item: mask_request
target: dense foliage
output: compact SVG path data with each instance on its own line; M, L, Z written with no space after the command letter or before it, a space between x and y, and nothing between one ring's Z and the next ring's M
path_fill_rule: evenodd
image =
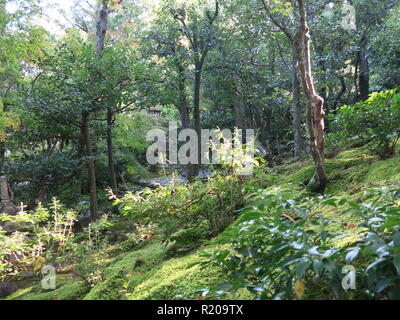
M400 299L400 155L400 81L399 2L392 0L314 1L292 0L162 0L158 1L116 0L72 0L0 0L0 298L29 299ZM192 163L175 163L173 146L188 148L189 140L180 133L197 133L196 149L186 152ZM41 286L43 268L55 267L57 286L50 291ZM169 141L156 154L163 162L149 164L148 147L165 139ZM200 145L212 137L200 136L214 128L210 149L201 150ZM357 287L348 289L347 279L355 274ZM150 139L148 133L155 129L166 135ZM252 171L246 176L241 169L250 163ZM203 157L215 163L193 163ZM223 136L229 130L233 137Z
M153 222L159 225L166 241L176 241L182 244L188 244L214 236L222 231L235 220L237 210L243 205L246 193L242 192L243 185L238 177L217 174L217 175L204 181L199 180L190 184L161 186L155 190L148 189L137 193L126 193L122 199L116 199L115 204L119 206L122 213L129 216L138 221Z
M334 144L344 146L348 144L351 139L357 139L357 143L361 145L369 142L372 151L379 155L383 159L393 157L396 151L396 145L400 138L399 126L400 120L400 94L395 90L378 93L374 93L366 100L351 106L345 106L341 107L338 113L333 117L334 123L332 125L334 132L329 137Z
M211 253L203 253L211 260L202 264L213 263L225 269L232 277L231 281L212 288L203 289L203 295L207 296L211 293L218 296L231 294L242 288L246 288L259 299L299 299L308 298L341 299L345 298L356 299L399 299L400 263L400 233L398 221L400 210L398 204L400 193L398 185L376 190L367 190L363 204L330 198L316 200L323 206L336 206L347 204L350 211L361 218L362 232L355 234L344 234L328 232L326 226L339 223L309 211L313 201L297 204L287 191L260 192L253 198L254 206L243 210L242 220L247 220L236 226L230 245L232 249L228 249ZM357 291L345 291L342 285L344 265L353 265L357 276ZM337 241L349 237L353 238L350 244L339 245ZM254 214L260 217L250 219Z

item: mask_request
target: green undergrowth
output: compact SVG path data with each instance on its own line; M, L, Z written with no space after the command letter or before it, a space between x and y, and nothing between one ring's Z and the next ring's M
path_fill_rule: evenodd
M381 187L397 183L400 181L400 156L384 160L380 160L377 156L373 156L366 145L365 147L354 148L343 151L337 154L335 158L326 161L326 165L329 181L325 195L339 200L344 199L348 201L363 202L366 188ZM350 234L356 234L363 230L356 226L361 222L358 217L345 210L345 206L338 206L337 208L333 207L315 208L315 214L320 214L327 218L336 220L339 223L328 226L328 231L333 232L342 232ZM282 166L276 170L282 176L281 183L291 183L295 185L305 185L314 174L314 168L311 161L307 160L304 166L300 166L298 162ZM350 237L339 240L338 245L344 246L348 243L354 241L355 237ZM302 196L306 194L303 187Z
M329 180L327 188L327 194L335 194L343 192L353 194L358 192L364 187L382 186L391 181L395 182L400 179L400 157L398 156L385 160L379 160L378 156L373 156L369 150L365 147L361 147L343 151L334 158L326 161L326 168ZM305 184L310 180L314 173L314 168L312 162L308 160L303 163L295 163L284 165L275 171L282 176L281 182L289 182L297 184Z
M77 299L99 300L122 299L140 300L157 299L200 299L199 289L223 283L227 280L227 275L217 268L210 266L202 270L198 264L203 258L200 254L203 250L212 251L216 249L228 240L231 235L232 228L243 221L243 217L239 215L238 220L216 237L184 253L171 255L172 244L166 245L156 236L127 251L113 247L107 251L109 255L102 266L102 280L90 286L73 274L58 280L56 290L46 292L41 289L39 280L32 286L24 286L7 299L50 300ZM386 160L380 160L369 152L366 146L343 151L326 162L329 179L327 194L336 199L343 199L362 203L365 188L383 186L400 181L400 155ZM273 183L268 189L272 192L280 192L284 189L291 190L294 200L301 200L314 197L305 190L304 185L312 176L314 171L312 162L308 159L293 161L272 169L270 174L274 176ZM349 234L356 234L361 231L357 226L360 222L358 218L347 212L341 207L333 207L314 205L311 214L322 215L338 222L329 226L332 232L344 232ZM344 246L355 239L349 237L341 240L340 246ZM251 298L248 292L233 298ZM117 232L124 232L124 228L119 223ZM255 213L254 217L247 215L246 219L257 218Z

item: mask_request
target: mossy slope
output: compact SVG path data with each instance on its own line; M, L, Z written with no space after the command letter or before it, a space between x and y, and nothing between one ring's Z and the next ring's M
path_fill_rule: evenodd
M199 250L211 250L216 248L219 238L229 236L229 227L224 233L204 245L199 249L184 256L169 258L168 253L170 247L163 244L155 238L148 241L139 247L128 252L123 252L116 255L104 267L104 280L90 288L82 281L75 278L62 280L56 290L48 292L42 292L37 284L32 288L24 288L11 297L15 299L87 299L91 300L112 299L179 299L196 298L196 290L200 288L214 285L226 281L226 275L216 268L209 267L203 270L195 264L203 259L199 254ZM367 149L363 147L348 150L340 153L333 159L327 160L327 170L330 182L326 191L337 198L344 197L357 201L361 201L363 196L363 189L370 187L388 185L400 181L400 156L385 160L380 160L369 153ZM299 194L306 192L300 185L310 179L314 170L311 161L307 160L292 162L273 169L270 173L277 176L278 185L284 186L290 183L299 186ZM340 210L333 208L318 212L342 222L346 225L358 219L350 214L340 214Z

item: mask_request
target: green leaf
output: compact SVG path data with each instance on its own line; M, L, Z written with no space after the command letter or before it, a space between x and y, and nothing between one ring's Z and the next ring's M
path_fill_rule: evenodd
M400 245L400 230L398 230L394 235L393 242L394 240L394 245L396 246Z
M259 292L264 292L265 290L265 288L263 284L260 284L256 285L253 289L254 291Z
M393 259L393 263L397 271L397 274L400 275L400 254L398 254L394 256Z
M321 273L323 269L323 265L322 261L318 259L314 259L313 262L313 268L315 272L315 273L319 274Z
M383 279L379 281L378 282L375 289L376 289L377 292L381 292L387 288L389 286L396 281L397 277L391 276L393 277L390 277Z
M366 272L368 273L370 270L374 268L378 265L386 261L388 259L384 258L381 258L377 259L371 264L367 267Z
M298 279L302 279L304 276L308 267L309 267L309 261L307 260L303 260L299 262L296 267L296 276Z
M354 247L349 249L345 259L346 259L346 263L349 264L357 257L360 251L360 248L358 247Z

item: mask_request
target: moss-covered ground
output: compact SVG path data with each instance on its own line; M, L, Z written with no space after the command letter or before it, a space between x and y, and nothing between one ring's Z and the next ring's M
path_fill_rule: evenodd
M19 283L21 289L6 299L22 299L26 300L41 299L51 300L80 299L100 300L105 299L197 299L199 295L196 291L201 288L225 282L227 276L216 267L201 268L196 264L204 259L199 253L203 250L215 250L219 244L218 239L229 237L229 228L216 238L205 242L198 248L183 254L170 254L172 246L161 243L157 236L147 240L132 249L126 250L115 247L109 248L101 264L101 277L93 283L89 283L80 278L72 268L71 273L63 274L57 277L57 289L45 292L41 287L39 279ZM326 192L336 198L344 198L362 202L365 188L387 185L400 182L400 156L385 160L380 160L371 154L366 147L344 150L331 159L327 160L326 164L330 182ZM302 185L312 177L314 171L312 162L308 159L288 162L278 167L271 169L269 174L274 176L273 182L275 186L282 186L290 183L298 187L299 197L306 196L306 191ZM318 207L319 213L343 223L339 227L343 229L349 228L349 233L355 232L354 228L357 223L357 218L348 213L343 213L340 208ZM247 293L238 298L252 298ZM123 232L123 228L119 227L118 232ZM339 228L335 224L331 228Z

